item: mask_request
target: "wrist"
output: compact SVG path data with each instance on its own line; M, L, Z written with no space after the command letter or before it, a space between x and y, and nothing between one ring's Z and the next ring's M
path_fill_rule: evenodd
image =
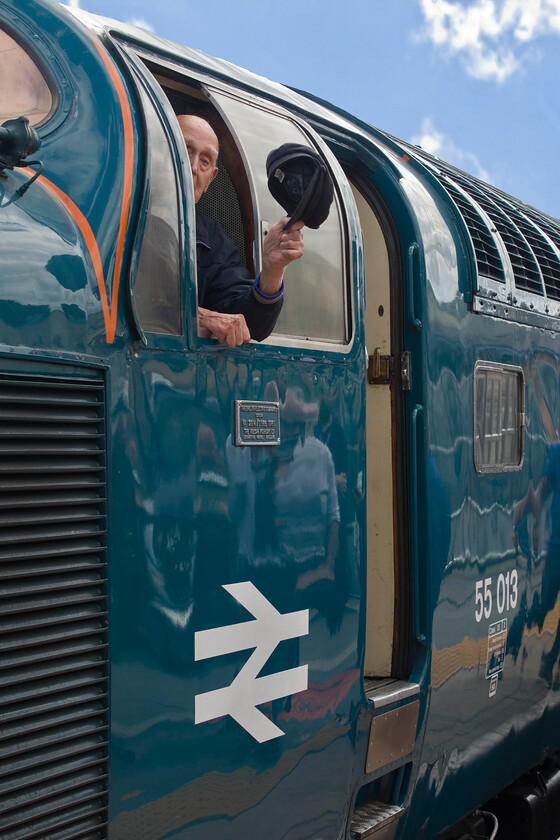
M260 284L261 274L259 274L254 281L253 292L258 301L265 303L273 303L279 300L282 296L284 292L284 283L283 276L281 277L279 289L272 294L268 294L262 291Z

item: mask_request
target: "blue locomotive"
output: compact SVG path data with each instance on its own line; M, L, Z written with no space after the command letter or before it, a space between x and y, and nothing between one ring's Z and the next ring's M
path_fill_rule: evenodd
M0 0L0 449L1 690L0 835L4 840L242 840L465 840L472 838L555 840L560 834L560 475L560 222L320 101L131 27L66 9L50 0ZM226 229L253 277L261 270L264 235L282 213L267 188L266 157L283 142L304 145L320 153L336 185L330 214L319 230L304 230L305 255L286 270L284 307L270 337L229 349L198 331L196 229L190 164L176 116L192 112L210 121L220 140L219 172L202 209Z

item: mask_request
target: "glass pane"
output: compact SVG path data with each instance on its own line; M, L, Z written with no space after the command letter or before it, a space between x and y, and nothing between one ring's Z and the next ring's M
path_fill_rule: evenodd
M340 342L347 341L347 327L342 215L335 195L329 216L319 230L304 228L305 253L303 257L289 266L285 273L286 290L283 309L274 332L296 337L331 340ZM221 94L212 94L232 125L241 143L255 189L258 221L271 225L285 215L283 208L277 203L268 190L266 167L266 159L270 151L287 142L311 146L307 137L291 120Z
M30 57L20 45L4 31L0 28L0 124L9 119L26 116L33 127L43 121L52 109L53 101L51 92L45 80L39 70Z
M148 181L150 191L146 224L134 288L134 299L141 327L148 332L179 334L182 330L178 193L173 164L173 156L165 133L151 101L145 92L140 92L148 130L150 155Z

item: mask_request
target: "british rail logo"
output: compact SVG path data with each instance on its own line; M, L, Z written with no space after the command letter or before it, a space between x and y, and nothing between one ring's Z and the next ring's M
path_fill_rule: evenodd
M258 705L306 690L308 685L308 665L303 665L261 677L257 676L281 641L309 635L309 609L281 614L251 582L243 582L222 587L254 616L254 620L201 631L195 633L195 661L207 659L252 648L256 648L231 684L219 689L195 695L195 725L229 715L253 737L260 743L282 736L284 732L258 709Z

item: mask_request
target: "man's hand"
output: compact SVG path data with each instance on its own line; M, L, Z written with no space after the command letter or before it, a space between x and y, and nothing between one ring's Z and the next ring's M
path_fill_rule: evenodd
M217 312L198 307L198 325L200 331L207 331L210 337L214 337L221 343L226 344L230 347L237 346L249 341L251 337L246 323L245 318L242 314L233 314Z
M301 231L304 226L303 221L298 221L284 231L284 226L290 218L286 216L280 220L270 228L264 240L263 249L263 265L259 282L259 289L266 295L273 295L280 290L284 269L293 261L303 256L304 248L303 236Z

